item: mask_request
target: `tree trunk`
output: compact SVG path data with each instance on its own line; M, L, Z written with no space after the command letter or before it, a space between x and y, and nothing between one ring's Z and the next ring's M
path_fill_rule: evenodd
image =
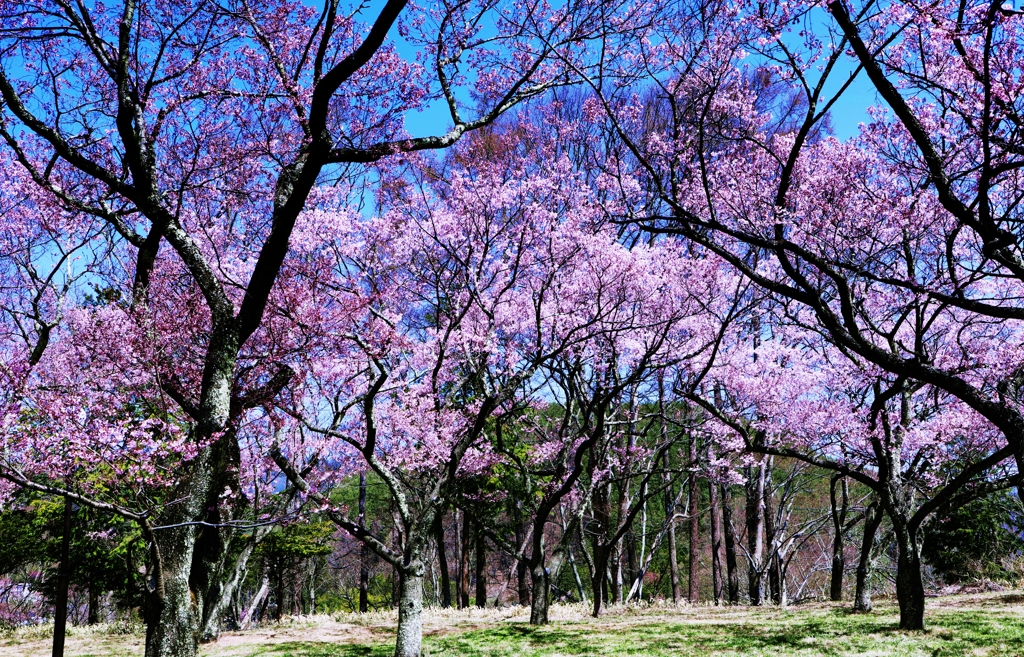
M689 536L689 575L688 598L691 603L697 603L699 599L699 523L697 478L695 470L696 466L696 436L691 434L688 449L688 455L690 472L688 480Z
M486 585L486 540L482 531L478 531L476 538L475 571L476 583L475 587L476 607L481 608L486 607L487 598Z
M921 570L920 551L915 532L903 522L893 520L894 531L897 542L898 553L896 583L896 590L900 611L900 630L923 630L925 598Z
M516 566L517 591L519 604L525 607L530 605L529 567L526 559L518 559ZM514 521L515 539L517 548L524 546L524 541L526 540L527 528L521 518L518 506L514 506Z
M359 611L364 613L368 612L368 592L370 549L366 542L361 542L359 568ZM360 475L358 505L360 527L365 527L366 519L366 507L367 487L366 472L362 471ZM444 577L447 578L447 565L443 557L443 541L439 548L440 557L444 566Z
M57 588L55 600L52 657L63 657L66 632L67 611L68 603L68 589L71 565L70 558L70 546L72 518L72 502L70 497L65 496L64 505L61 550L61 560L57 577Z
M599 547L595 545L594 554L594 568L591 580L593 598L592 615L596 618L602 614L603 594L606 589L606 576L608 567L609 553L607 549Z
M765 556L768 568L768 577L769 595L771 602L778 605L782 605L782 589L780 561L778 552L779 544L776 523L776 514L774 506L774 492L770 476L772 464L770 456L765 469L764 502L764 523L765 535L764 544L767 550Z
M157 565L159 581L151 595L145 650L145 657L197 657L200 631L200 616L195 593L190 587L190 576L195 538L194 525L162 530L157 535L161 562Z
M464 511L462 513L462 526L460 552L458 580L457 584L458 592L458 608L463 609L468 608L470 596L469 591L469 554L471 543L471 538L472 528L470 515Z
M746 519L749 562L748 575L748 585L750 604L754 606L762 605L762 580L761 571L763 552L763 538L765 466L763 457L761 462L747 468L746 503Z
M727 579L728 599L731 604L737 604L739 600L739 578L736 554L736 544L735 527L733 522L732 495L731 487L723 484L721 488L721 503L723 523Z
M451 608L452 604L451 593L451 587L449 569L446 551L446 537L444 529L444 509L438 511L438 514L435 523L435 539L438 557L440 574L441 604L442 608Z
M260 608L264 602L269 596L270 588L270 582L268 574L264 572L260 586L246 610L239 619L239 629L243 630L247 628L257 616Z
M862 543L856 576L856 584L854 604L854 611L866 613L872 611L872 593L870 583L870 578L873 567L876 532L881 522L883 515L878 507L877 502L872 502L865 511L864 524Z
M848 506L848 483L846 477L834 476L830 482L830 491L831 513L833 525L832 563L830 589L830 600L835 601L842 601L843 577L845 569L844 540L843 536ZM841 489L841 503L837 501L837 488Z
M250 538L239 553L231 562L232 566L230 575L216 585L212 591L208 591L208 604L211 608L204 606L201 633L201 641L205 642L214 641L218 638L224 615L230 607L232 600L245 576L249 559L260 539Z
M708 479L710 529L711 535L711 553L714 604L721 604L723 600L723 586L721 562L721 537L722 531L720 509L717 484Z
M667 544L671 586L671 591L673 603L678 603L681 597L680 574L679 572L675 514L675 494L671 485L667 485L665 492L665 511L668 524L667 533ZM669 468L669 457L667 449L664 455L665 476L668 480L671 476L668 472Z
M398 622L396 634L396 640L395 657L421 657L422 649L423 569L422 563L415 562L410 566L399 570L399 587Z
M545 625L549 622L550 588L550 578L541 558L540 563L531 568L532 593L530 623L532 625Z
M88 606L88 618L87 623L90 625L94 625L99 623L99 604L100 590L98 585L94 582L90 582L88 590L89 595Z
M275 621L279 622L282 620L284 612L285 587L284 568L283 559L279 558L277 561L275 571L276 582L275 591Z
M237 585L241 583L252 548L232 549L232 542L238 542L238 532L227 525L235 518L237 511L234 505L242 503L241 488L238 475L241 458L236 433L230 429L210 447L202 464L205 469L205 504L197 509L195 518L201 518L207 524L196 528L193 559L190 575L190 587L200 598L200 641L207 642L216 640L221 630L223 617L229 608ZM225 490L231 491L234 495L222 496ZM191 495L200 495L199 491L188 490Z

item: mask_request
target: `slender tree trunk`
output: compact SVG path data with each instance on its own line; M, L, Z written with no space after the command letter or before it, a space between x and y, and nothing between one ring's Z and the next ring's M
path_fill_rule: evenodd
M239 622L239 630L247 629L254 619L258 616L260 607L269 596L270 588L270 582L268 574L264 571L260 587L250 602L249 606L241 616Z
M665 511L668 524L667 531L667 538L668 560L670 573L671 591L673 603L678 603L681 597L680 575L679 571L675 513L675 494L671 485L667 483L665 491ZM666 483L670 480L671 475L668 471L670 466L668 450L664 455L664 463ZM663 428L663 433L667 430Z
M396 640L395 657L422 657L422 620L423 598L423 581L424 567L420 561L415 561L410 565L399 570L399 586L398 623L396 633Z
M437 547L440 575L441 603L442 608L451 608L452 604L450 576L446 551L446 537L444 529L444 513L442 509L438 514L435 523L435 540Z
M689 575L688 598L691 603L697 603L699 599L699 522L697 478L695 470L696 466L696 436L691 433L688 449L688 456L690 472L688 480L689 534Z
M760 462L747 468L746 503L746 516L748 551L749 557L748 580L749 598L751 606L758 606L762 604L762 581L761 570L763 554L763 537L765 465L763 457Z
M873 569L875 542L876 533L883 516L876 502L872 502L865 511L864 524L862 542L856 576L856 583L854 603L854 611L866 613L872 611L872 593L870 583L870 577Z
M835 601L841 601L843 590L843 578L845 570L844 540L843 536L848 506L848 483L845 477L834 476L830 482L830 491L831 513L833 525L832 563L830 589L830 600ZM841 490L841 502L837 500L837 489Z
M486 607L487 600L486 583L486 540L482 531L478 531L476 537L475 571L476 583L475 587L476 607L481 608Z
M368 611L368 595L370 548L365 542L361 542L360 548L359 577L359 596L358 605L359 611L364 613ZM360 472L358 506L360 527L365 527L366 518L367 481L366 471ZM442 562L443 560L443 545L439 548L442 552Z
M610 579L608 604L621 604L622 592L622 585L621 554L620 545L618 543L610 547L609 567Z
M782 588L780 564L778 550L779 544L776 523L776 512L774 506L774 489L771 483L771 474L772 461L769 456L765 470L764 501L764 520L765 538L764 543L766 550L765 556L768 568L768 575L769 595L771 602L778 605L782 605Z
M470 514L464 511L462 513L462 525L458 583L458 609L464 609L468 608L470 603L469 582L470 578L469 563L469 555L471 543L472 525Z
M721 502L723 521L727 581L728 599L731 604L739 604L739 578L736 551L736 544L735 527L733 521L732 496L731 486L722 484L721 489Z
M73 507L71 497L65 497L64 504L60 567L57 576L57 589L55 599L52 657L63 657L66 631L68 599L68 590L71 564L70 559L70 545Z
M516 569L517 591L519 604L525 607L530 605L530 595L529 574L530 570L526 558L517 560ZM519 507L513 505L513 516L515 539L517 548L523 546L527 533L527 528L525 524L522 520Z
M90 625L94 625L99 623L99 603L100 591L99 587L95 582L90 581L88 590L89 594L88 609L88 618L87 623Z
M721 560L721 537L722 531L720 509L717 484L708 479L710 529L711 535L711 553L713 588L714 600L716 604L721 604L723 600L723 586Z
M594 613L595 617L601 613L602 603L610 603L614 598L614 580L609 578L610 547L606 543L606 539L610 530L610 495L609 484L603 483L595 490L592 504L594 517L594 525L592 531L592 550L594 561L594 570L592 574L592 586L594 597Z

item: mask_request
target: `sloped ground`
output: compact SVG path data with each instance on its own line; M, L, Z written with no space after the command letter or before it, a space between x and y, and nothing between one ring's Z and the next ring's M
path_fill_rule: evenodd
M526 609L516 608L459 611L427 610L425 652L430 655L497 657L559 657L571 655L619 656L736 655L775 657L794 655L919 655L923 656L990 655L1001 657L1024 655L1024 594L1016 591L939 597L928 600L927 632L907 633L896 630L898 614L893 601L880 601L873 615L853 615L844 604L821 603L783 609L765 608L654 605L649 607L613 608L601 619L591 619L582 605L554 606L551 625L539 628L528 626ZM238 633L225 633L217 643L204 646L203 657L389 657L392 647L394 612L292 618L285 622ZM121 633L125 628L73 628L67 640L67 657L117 657L142 655L142 636L137 633ZM47 657L50 653L49 627L23 629L0 638L0 657Z

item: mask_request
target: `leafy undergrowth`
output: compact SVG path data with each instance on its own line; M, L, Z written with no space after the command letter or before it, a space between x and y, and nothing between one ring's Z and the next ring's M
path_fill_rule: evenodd
M552 624L544 627L529 626L522 608L458 612L433 610L426 614L425 654L433 656L498 657L556 657L572 655L616 656L739 655L780 657L792 655L920 655L924 656L989 655L1004 657L1024 654L1024 596L1012 592L929 599L926 632L902 632L897 629L898 613L893 603L882 601L871 615L851 614L844 605L822 603L782 609L774 608L748 609L743 607L667 606L616 608L598 620L589 618L581 606L555 607ZM393 649L393 612L362 615L348 614L300 618L246 632L225 634L220 641L203 647L203 657L390 657ZM68 640L68 657L141 655L141 636L74 629ZM30 633L21 631L0 639L0 657L49 655L49 642L38 627Z

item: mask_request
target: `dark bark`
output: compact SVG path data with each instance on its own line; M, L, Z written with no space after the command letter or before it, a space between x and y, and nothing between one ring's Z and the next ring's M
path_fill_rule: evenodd
M280 622L283 618L286 594L285 587L285 580L283 563L279 561L275 570L276 579L275 594L275 621Z
M599 617L603 610L603 603L606 602L608 573L608 550L602 547L595 546L594 555L594 568L591 579L591 587L593 596L592 615L595 617Z
M721 555L722 531L718 489L718 485L709 478L708 482L710 530L711 536L711 553L714 603L719 604L723 601L723 585Z
M469 607L470 603L470 599L469 586L470 582L469 559L469 554L472 543L471 539L472 529L472 521L469 513L462 511L462 526L460 546L459 565L457 584L458 609L465 609Z
M476 536L475 555L475 603L478 608L482 608L486 607L487 600L486 577L486 540L482 531L478 531Z
M837 475L831 478L830 483L831 516L833 525L832 563L830 589L830 600L835 601L841 601L843 590L843 578L845 570L844 540L845 526L848 508L848 482L846 478ZM837 500L837 488L841 493L840 500Z
M614 577L609 578L609 571L610 548L605 541L610 529L611 515L609 493L609 484L605 483L596 487L593 496L592 504L593 512L593 524L591 528L594 568L591 579L593 599L593 616L599 616L604 603L611 603L614 599Z
M765 556L767 563L769 597L772 603L781 604L783 600L783 583L781 577L781 566L778 553L778 541L776 521L776 511L774 505L774 488L771 481L772 461L769 457L765 466L764 482L764 524L765 536L764 543L766 551Z
M57 587L55 599L52 657L63 657L66 632L67 611L68 603L68 589L71 565L70 558L70 547L72 511L72 500L65 495L64 505L60 568L57 574Z
M362 542L360 548L359 571L359 598L358 603L360 612L368 612L368 592L370 549L366 543ZM359 519L359 526L364 529L366 525L366 506L367 488L366 471L360 472L358 505ZM439 548L439 553L443 566L443 577L447 581L447 565L444 559L442 542Z
M863 534L859 560L856 575L856 584L854 602L854 611L866 613L872 611L872 594L870 582L870 577L872 573L875 553L875 537L883 516L877 502L872 502L865 510Z
M96 582L90 582L88 589L89 598L88 601L88 618L87 623L90 625L94 625L99 623L99 608L100 588Z
M621 555L618 549L618 545L612 545L610 548L611 555L608 561L609 583L609 587L608 604L617 604L621 603L622 593L621 568Z
M896 584L897 598L900 610L900 630L923 630L925 599L921 569L920 548L914 528L894 519L893 527L898 549Z
M722 484L721 489L721 500L726 566L728 599L731 605L739 603L739 577L736 550L736 540L735 527L733 521L732 496L731 486Z
M667 449L663 457L664 475L666 485L664 495L664 502L667 526L667 538L668 560L672 599L673 603L678 603L681 597L680 576L679 572L675 514L676 514L674 488L670 482L671 475L669 471L670 467L669 454ZM663 441L667 440L667 424L662 416L662 431Z
M691 434L688 446L688 457L690 472L688 480L689 540L689 575L688 598L691 603L699 602L699 520L697 478L694 469L696 465L696 436Z
M517 591L520 606L529 606L531 597L530 588L529 566L526 559L519 559L516 566ZM519 519L517 514L515 528L515 538L517 546L521 546L526 538L526 529L523 523Z
M549 573L542 562L531 569L532 596L530 621L530 625L546 625L549 621L550 591L550 580Z
M446 550L446 538L444 528L444 514L442 509L438 514L435 524L435 539L437 550L439 564L441 597L440 601L442 608L451 608L452 604L451 593L451 586L448 562Z

